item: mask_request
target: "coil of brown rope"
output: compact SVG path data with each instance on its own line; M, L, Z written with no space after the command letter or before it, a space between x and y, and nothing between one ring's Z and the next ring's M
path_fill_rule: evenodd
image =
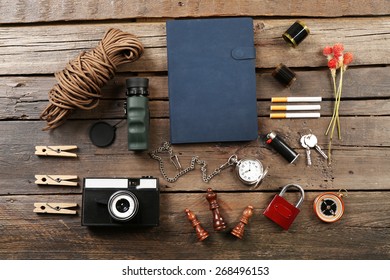
M49 91L49 104L40 115L41 119L47 121L47 126L42 130L49 130L57 127L64 123L72 111L77 108L87 110L95 108L98 104L101 97L101 89L114 75L118 66L127 62L132 62L140 58L144 50L143 46L136 36L122 31L118 29L111 28L106 33L96 48L86 52L82 52L78 57L68 63L65 68L60 72L55 74L58 83Z

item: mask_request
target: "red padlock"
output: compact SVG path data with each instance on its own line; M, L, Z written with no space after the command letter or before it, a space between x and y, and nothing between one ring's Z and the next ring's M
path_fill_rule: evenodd
M291 225L297 216L300 212L299 206L300 206L304 199L304 191L302 187L298 185L294 184L290 184L283 187L279 195L276 195L268 206L262 214L267 217L283 228L283 229L288 230ZM283 198L284 193L290 188L295 188L299 190L301 194L301 196L298 202L295 206L291 204Z

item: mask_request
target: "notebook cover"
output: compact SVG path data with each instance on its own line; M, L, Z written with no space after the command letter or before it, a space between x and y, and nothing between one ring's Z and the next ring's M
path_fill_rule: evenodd
M256 101L255 50L254 45L253 22L251 18L222 18L216 19L173 20L167 22L168 81L170 114L170 137L172 143L224 142L229 141L247 141L256 139L258 134L257 110Z

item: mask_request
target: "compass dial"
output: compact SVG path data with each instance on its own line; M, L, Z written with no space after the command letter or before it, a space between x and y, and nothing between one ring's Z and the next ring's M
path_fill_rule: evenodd
M325 222L329 223L338 221L342 216L344 212L344 204L340 196L334 193L325 193L320 195L315 199L313 207L315 212L319 219Z

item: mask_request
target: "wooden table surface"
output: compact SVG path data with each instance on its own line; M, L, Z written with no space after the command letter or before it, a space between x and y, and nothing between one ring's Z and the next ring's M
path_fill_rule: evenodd
M346 0L314 1L132 1L56 0L34 1L4 1L0 2L0 177L0 259L388 259L390 255L390 68L390 3L386 0L350 1ZM187 165L192 156L196 155L207 162L210 170L220 165L232 154L258 157L270 170L260 188L251 190L236 179L233 169L226 170L207 184L202 181L199 168L174 183L167 183L159 173L158 163L150 158L147 152L135 153L127 151L126 121L119 124L115 144L106 148L97 148L89 141L88 130L92 124L101 119L113 124L123 119L124 80L132 75L150 78L150 102L151 118L150 149L154 149L169 138L169 109L165 23L168 18L218 17L253 16L256 52L257 98L259 134L264 135L273 129L302 155L296 163L291 166L276 152L260 141L241 143L222 143L175 145L174 149L180 156L183 165ZM120 66L116 76L103 89L104 98L96 109L89 111L76 111L64 125L50 132L41 131L45 124L38 116L48 103L48 92L56 82L54 75L82 51L94 48L110 26L137 35L146 48L143 57L136 62ZM137 177L149 175L160 178L161 196L160 227L145 229L91 229L81 226L82 178L95 176L116 177ZM320 146L326 149L329 141L324 133L333 111L332 86L322 47L338 42L344 43L346 50L354 53L355 59L346 73L340 110L342 131L342 141L334 140L332 165L328 165L316 152L312 152L313 166L306 166L304 149L299 146L299 135L311 131L317 135ZM261 214L275 194L287 183L301 184L307 193L300 213L289 231L284 231ZM269 120L270 98L274 96L322 96L321 119ZM213 232L211 214L204 194L209 186L218 193L221 211L231 228L238 222L244 208L251 203L256 209L242 240L236 240L227 233ZM312 209L313 200L319 193L347 189L349 194L345 201L345 215L337 223L325 224L316 217ZM38 215L32 211L34 202L76 202L79 206L77 215ZM295 50L284 43L281 35L296 19L303 19L312 32ZM78 187L35 186L34 174L74 174L80 177ZM35 145L78 145L78 158L47 158L34 155ZM291 88L285 89L272 78L271 72L281 61L297 73L298 79ZM204 242L197 242L195 233L182 211L187 207L194 211L211 236ZM296 195L290 192L287 197L294 201ZM175 169L168 167L171 176Z

